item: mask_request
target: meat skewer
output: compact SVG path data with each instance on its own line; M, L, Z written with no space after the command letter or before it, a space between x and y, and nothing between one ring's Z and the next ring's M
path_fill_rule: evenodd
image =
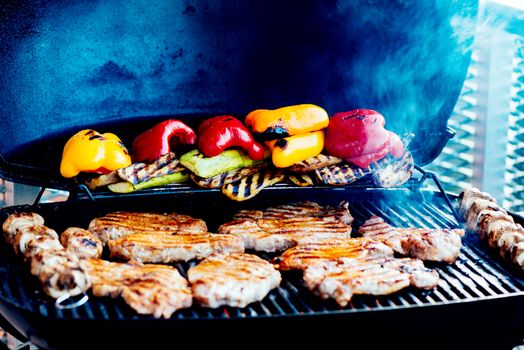
M490 195L475 188L465 188L459 196L459 213L465 222L467 229L478 234L481 240L485 240L492 247L498 249L501 256L513 262L522 269L524 269L524 228L519 224L515 223L512 217L503 209L499 207L495 199Z
M77 227L69 227L60 235L60 242L66 249L80 258L98 258L102 255L103 247L102 242L91 232Z

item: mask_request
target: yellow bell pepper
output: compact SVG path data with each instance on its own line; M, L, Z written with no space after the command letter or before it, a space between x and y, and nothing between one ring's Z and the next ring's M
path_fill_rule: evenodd
M245 124L255 133L261 134L268 139L280 137L285 137L320 130L327 127L329 123L329 118L327 113L323 108L310 104L303 104L299 105L289 106L273 110L267 110L263 109L250 112L246 117Z
M93 130L86 129L80 131L70 138L64 147L60 169L62 176L69 178L76 176L81 172L96 172L107 173L131 165L131 159L127 150L118 137L111 133L107 133L101 134Z
M279 168L283 168L288 167L298 162L302 161L320 154L324 147L324 131L317 131L315 132L307 133L271 141L267 141L266 144L272 151L272 161L275 166Z

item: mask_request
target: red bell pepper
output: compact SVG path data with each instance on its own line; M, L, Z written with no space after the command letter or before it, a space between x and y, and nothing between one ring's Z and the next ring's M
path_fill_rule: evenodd
M383 158L389 153L396 158L400 158L404 153L404 147L399 137L392 132L385 129L385 118L379 113L373 110L357 109L352 111L338 113L332 116L329 123L326 134L325 148L329 155L341 158L362 168L367 168L371 163Z
M179 144L190 145L195 144L197 138L196 133L188 126L179 120L171 119L160 123L136 137L132 146L133 153L132 157L134 162L142 162L149 163L163 155L167 154Z
M198 147L203 154L208 157L217 156L225 150L232 147L239 147L245 150L251 159L256 160L262 160L264 157L264 150L262 145L255 141L252 135L241 121L231 116L224 115L211 118L203 121L200 125L198 129L199 138L198 143Z

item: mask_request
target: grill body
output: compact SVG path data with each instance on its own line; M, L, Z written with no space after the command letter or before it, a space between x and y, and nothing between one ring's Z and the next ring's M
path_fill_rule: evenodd
M289 341L301 343L310 334L336 339L345 334L351 335L351 342L371 346L380 344L419 348L471 346L502 346L515 343L524 314L524 281L512 267L502 262L472 235L467 235L458 261L454 265L426 264L439 272L441 281L433 292L408 289L389 296L355 296L346 308L341 308L333 301L324 301L309 292L296 272L284 273L282 285L273 291L261 302L252 304L243 309L226 307L208 309L197 306L176 312L168 321L138 315L120 300L93 297L81 307L71 310L57 310L52 300L46 297L26 266L11 253L11 248L2 242L0 260L0 312L15 329L42 348L111 347L163 346L175 343L182 336L200 337L206 335L243 334L254 338L284 335ZM46 224L59 232L69 226L86 227L91 219L111 211L124 210L166 212L174 211L205 219L212 232L239 209L253 207L259 208L302 200L310 200L333 205L343 200L349 201L355 230L372 214L381 216L395 226L406 227L453 228L459 226L441 194L425 191L370 189L303 189L299 192L283 188L264 191L248 203L232 203L217 192L164 193L147 196L76 201L6 208L0 211L1 221L14 211L34 210L44 216ZM193 262L175 265L184 274ZM519 216L517 222L524 222Z

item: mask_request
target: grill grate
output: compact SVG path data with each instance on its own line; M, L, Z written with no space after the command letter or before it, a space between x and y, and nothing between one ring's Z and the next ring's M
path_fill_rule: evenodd
M459 258L454 265L430 264L428 266L436 269L441 277L438 287L431 291L424 291L411 288L389 296L374 297L370 296L355 296L347 307L341 308L332 300L324 301L309 292L297 272L286 272L280 287L272 291L262 302L256 303L242 309L227 307L208 309L197 306L176 312L172 317L176 319L259 318L289 315L294 316L345 313L355 313L365 311L382 311L416 306L439 305L514 295L522 295L524 290L524 281L508 271L508 266L496 261L496 256L486 251L485 247L474 237L467 235ZM57 310L51 300L44 295L34 278L30 277L26 267L10 254L0 254L0 273L4 276L0 282L0 297L25 310L55 319L115 320L146 319L151 317L138 315L120 300L93 297L84 305L72 310ZM350 210L355 219L354 227L358 228L371 214L382 216L393 225L401 227L416 226L432 228L455 228L457 224L450 209L441 196L436 195L430 200L406 201L404 197L376 198L358 199L350 201ZM193 263L175 265L183 275ZM4 245L2 251L10 250Z

